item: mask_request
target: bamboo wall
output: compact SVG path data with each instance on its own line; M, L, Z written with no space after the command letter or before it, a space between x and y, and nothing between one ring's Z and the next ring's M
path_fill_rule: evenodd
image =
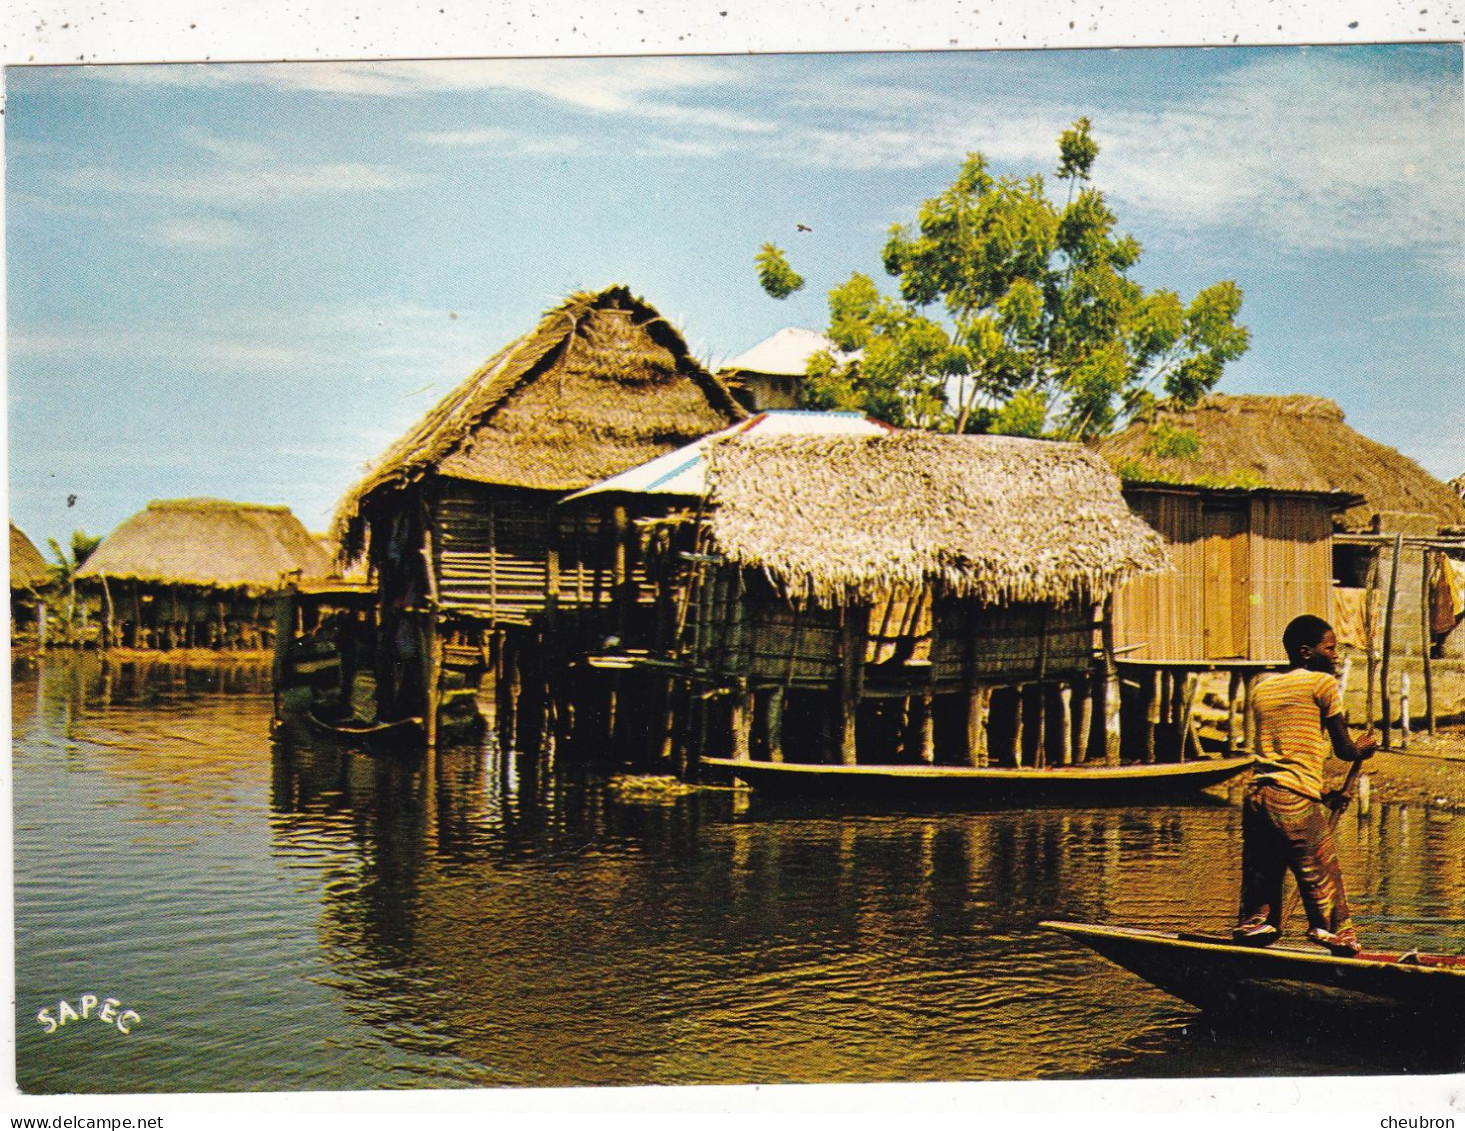
M1121 587L1115 599L1116 648L1125 659L1183 661L1282 660L1281 635L1288 621L1303 613L1331 617L1332 566L1330 501L1321 497L1259 493L1244 495L1177 488L1125 488L1130 507L1165 538L1174 568L1171 572L1137 578Z
M1089 673L1094 663L1095 633L1092 609L1080 606L1058 608L1040 605L978 606L974 601L924 595L880 601L866 613L861 608L861 654L867 686L878 686L883 672L895 683L908 677L908 664L919 666L923 683L951 688L975 681L998 684ZM758 575L717 568L697 587L696 608L685 639L693 665L709 672L795 686L833 686L841 679L844 611L816 606L794 608Z
M563 514L554 506L561 496L554 492L505 489L446 479L438 484L433 500L433 551L440 608L503 625L527 625L545 610L552 596L560 609L596 608L613 604L623 569L625 581L635 586L634 602L649 605L654 595L638 559L633 529L617 529L613 516L582 509Z

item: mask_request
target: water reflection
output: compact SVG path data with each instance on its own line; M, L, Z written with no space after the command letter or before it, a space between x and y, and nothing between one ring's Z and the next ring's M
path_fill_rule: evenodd
M1219 929L1230 921L1238 882L1239 815L1230 805L882 814L751 806L724 790L653 804L617 800L598 773L475 744L449 747L430 757L379 758L289 730L270 741L268 671L126 670L48 658L42 668L14 672L18 1019L22 1083L45 1090L73 1086L80 1045L39 1039L31 1005L100 979L127 985L150 1006L148 1029L125 1050L93 1047L119 1090L1009 1079L1417 1071L1425 1061L1396 1050L1368 1050L1210 1030L1190 1009L1061 938L1034 929L1041 918L1062 917L1146 926ZM1465 950L1465 827L1457 816L1417 806L1377 805L1365 819L1347 818L1340 844L1358 915L1378 944ZM120 896L129 900L128 931L77 928Z

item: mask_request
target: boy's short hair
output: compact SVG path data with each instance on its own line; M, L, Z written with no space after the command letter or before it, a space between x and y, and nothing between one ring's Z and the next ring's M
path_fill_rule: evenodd
M1332 626L1321 618L1310 614L1305 614L1294 618L1283 632L1283 646L1290 657L1295 657L1303 646L1314 648L1320 643L1324 635L1332 631Z

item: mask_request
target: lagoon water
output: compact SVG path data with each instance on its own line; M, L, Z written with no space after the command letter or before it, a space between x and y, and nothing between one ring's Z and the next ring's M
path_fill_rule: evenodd
M1460 1070L1457 1052L1367 1048L1209 1028L1190 1008L1035 924L1046 917L1212 930L1228 924L1238 880L1239 810L1232 804L891 814L764 806L728 790L652 802L617 800L608 773L498 751L489 740L447 748L433 757L381 758L292 734L272 740L268 667L105 664L92 655L17 662L12 680L17 1074L24 1092L139 1092L1364 1074ZM1373 945L1465 952L1465 816L1427 805L1376 805L1367 816L1346 815L1339 842L1356 914ZM38 1012L80 1011L88 995L98 1004L50 1032Z

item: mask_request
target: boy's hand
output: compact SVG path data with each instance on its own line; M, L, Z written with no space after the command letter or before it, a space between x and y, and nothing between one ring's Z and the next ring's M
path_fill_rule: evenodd
M1322 796L1322 803L1335 812L1339 812L1346 808L1354 800L1352 791L1336 790L1330 790Z
M1353 740L1354 749L1358 752L1360 760L1371 757L1377 748L1379 740L1377 733L1370 729L1361 736Z

